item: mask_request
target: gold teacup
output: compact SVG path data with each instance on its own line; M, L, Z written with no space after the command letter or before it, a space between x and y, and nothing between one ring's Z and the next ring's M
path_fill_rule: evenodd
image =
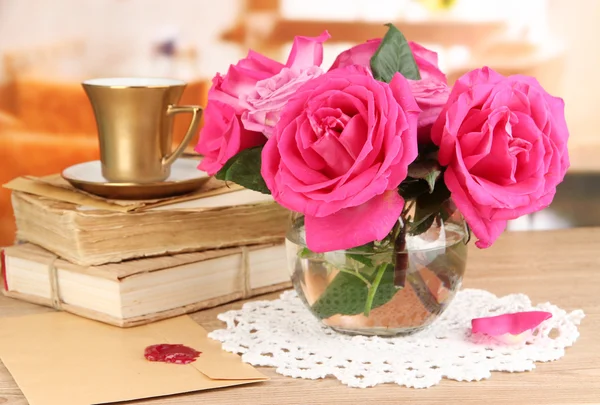
M96 118L100 148L102 174L109 182L130 183L151 183L163 181L169 177L171 165L183 152L197 131L202 111L201 106L176 106L187 84L183 81L164 78L100 78L84 81L82 85L90 100ZM178 113L192 113L192 120L187 132L180 145L172 152L172 133L173 115Z

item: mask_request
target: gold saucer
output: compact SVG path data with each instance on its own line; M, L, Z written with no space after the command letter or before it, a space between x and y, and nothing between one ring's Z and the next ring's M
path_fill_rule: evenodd
M165 181L145 184L137 183L115 183L107 181L101 174L101 161L92 161L78 164L65 169L62 173L62 177L77 189L102 197L109 199L132 200L145 200L165 198L186 194L201 188L210 178L206 173L197 169L198 159L180 158L174 162L171 168L171 175Z

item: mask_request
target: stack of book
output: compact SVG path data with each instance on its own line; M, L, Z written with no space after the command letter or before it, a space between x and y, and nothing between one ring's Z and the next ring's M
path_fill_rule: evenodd
M161 200L128 202L102 199L73 189L57 175L44 178L19 177L3 186L12 190L12 202L17 228L17 244L2 250L3 295L63 310L122 327L134 326L211 307L235 300L289 287L284 239L289 214L268 196L211 179L203 189L191 195Z

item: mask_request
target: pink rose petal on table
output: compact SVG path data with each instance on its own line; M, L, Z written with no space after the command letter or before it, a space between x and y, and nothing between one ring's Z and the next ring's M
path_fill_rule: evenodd
M489 317L477 318L472 319L472 333L481 333L490 336L499 336L507 334L515 335L519 335L524 332L534 329L544 321L552 317L552 313L541 311L528 311Z

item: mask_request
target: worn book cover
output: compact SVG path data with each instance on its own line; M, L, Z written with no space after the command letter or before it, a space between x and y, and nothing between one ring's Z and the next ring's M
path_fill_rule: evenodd
M289 212L274 202L271 196L239 188L231 189L225 186L166 201L123 202L98 199L43 180L20 178L4 186L12 189L12 201L17 227L17 240L36 244L74 263L85 266L98 265L136 258L158 256L167 254L271 243L282 240L285 236Z
M290 287L285 248L282 239L277 244L228 248L134 260L97 266L80 266L59 258L54 254L35 245L25 244L4 248L2 252L2 277L4 281L3 291L4 295L34 303L48 306L121 327L130 327L201 310L237 300Z

